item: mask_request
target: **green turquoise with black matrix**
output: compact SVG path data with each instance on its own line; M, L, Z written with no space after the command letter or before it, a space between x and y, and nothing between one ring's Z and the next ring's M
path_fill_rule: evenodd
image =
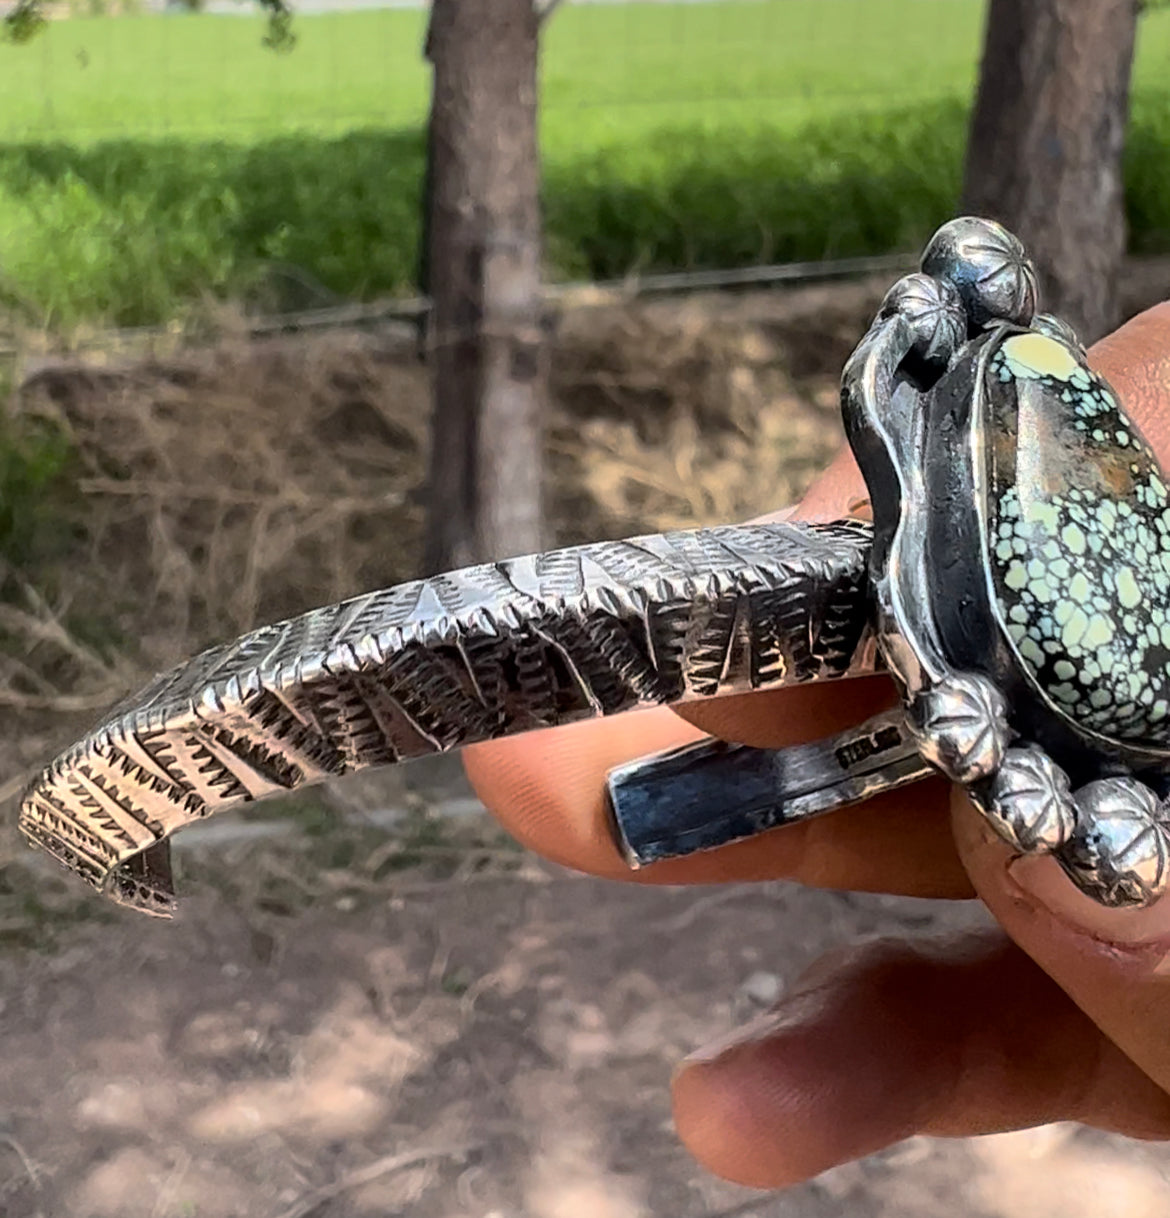
M1045 334L1032 332L1005 337L986 364L985 385L989 433L989 554L998 609L1025 672L1058 709L1085 728L1119 740L1157 745L1170 737L1170 496L1153 452L1126 415L1112 389L1087 368L1079 351Z

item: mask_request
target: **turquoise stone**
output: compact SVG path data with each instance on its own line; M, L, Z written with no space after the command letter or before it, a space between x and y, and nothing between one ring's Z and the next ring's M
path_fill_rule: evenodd
M1079 352L1049 336L1034 332L1006 337L987 361L984 386L989 474L989 556L999 616L1024 671L1060 711L1084 727L1126 742L1163 743L1170 737L1170 508L1167 483L1148 444L1126 416L1113 390L1086 367Z

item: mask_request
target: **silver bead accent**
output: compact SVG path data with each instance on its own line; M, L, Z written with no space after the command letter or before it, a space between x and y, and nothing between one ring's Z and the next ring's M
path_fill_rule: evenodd
M1048 313L1038 313L1032 320L1031 327L1034 331L1045 335L1056 340L1069 347L1083 359L1086 354L1085 349L1073 327L1062 319Z
M945 366L959 346L966 340L967 319L960 296L952 284L919 272L905 276L893 285L883 300L879 313L881 318L899 315L908 322L915 337L913 352L928 363Z
M1036 308L1037 290L1035 271L1019 240L995 221L973 217L961 217L942 226L930 241L922 258L921 269L933 277L947 281L957 289L973 326L979 328L992 321L1003 320L1022 325L1030 323Z
M1062 847L1074 831L1076 812L1067 776L1043 750L1033 745L1007 749L1002 765L991 782L987 797L978 801L990 824L1007 843L1022 853L1050 853Z
M960 673L919 694L909 710L910 729L917 738L921 755L954 782L966 785L988 778L1001 767L1008 738L1004 696L984 677Z
M1165 810L1152 790L1133 778L1116 777L1095 781L1078 790L1074 798L1078 817L1072 837L1056 856L1079 889L1100 903L1112 907L1138 907L1151 904L1166 892L1170 851Z

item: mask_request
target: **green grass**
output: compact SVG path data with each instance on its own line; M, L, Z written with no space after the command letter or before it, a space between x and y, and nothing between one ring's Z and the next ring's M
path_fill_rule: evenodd
M62 21L25 48L0 45L0 302L33 324L68 327L84 322L146 323L171 318L202 296L252 298L268 307L297 302L274 269L296 267L340 297L364 297L411 288L417 263L418 205L428 74L420 54L424 17L416 12L382 11L297 18L297 50L282 57L261 48L261 17L176 16ZM765 0L757 2L563 7L547 31L543 64L542 131L550 271L571 277L909 249L955 207L968 103L977 65L982 6L977 0ZM1163 70L1170 61L1170 11L1143 18L1128 179L1135 248L1170 249L1170 102Z
M678 125L745 118L758 123L761 108L808 114L829 102L849 106L966 92L973 78L982 7L978 0L767 0L763 2L563 7L549 26L545 41L543 95L549 148L570 150L578 140L657 129L665 118ZM264 18L184 15L56 22L30 47L0 46L0 135L90 142L116 136L208 135L249 141L298 129L334 133L357 126L414 127L425 118L430 74L420 55L425 18L417 11L387 10L298 17L298 45L292 55L275 55L260 46ZM906 71L908 58L921 61L913 73Z

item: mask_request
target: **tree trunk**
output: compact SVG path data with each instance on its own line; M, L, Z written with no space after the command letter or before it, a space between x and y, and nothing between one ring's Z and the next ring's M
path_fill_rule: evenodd
M1071 321L1086 342L1101 336L1119 321L1117 288L1126 235L1123 200L1122 165L1138 0L990 0L983 59L967 154L963 207L967 212L997 218L1021 238L1035 260L1041 280L1042 307Z
M429 140L428 288L432 303L429 342L435 372L426 567L430 572L540 549L542 542L543 413L547 389L547 357L541 303L541 238L537 128L538 15L532 0L434 0L426 50L434 68Z

